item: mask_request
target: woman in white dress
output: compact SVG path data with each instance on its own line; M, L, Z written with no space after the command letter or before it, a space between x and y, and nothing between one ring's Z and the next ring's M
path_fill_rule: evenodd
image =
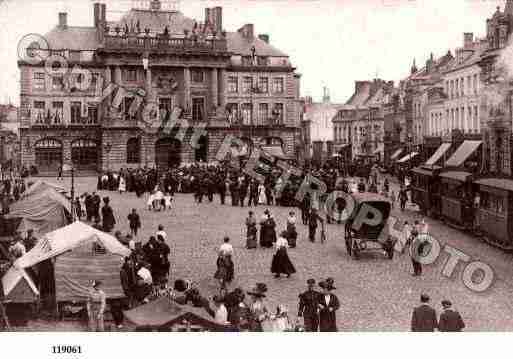
M155 197L154 193L150 193L150 194L147 201L147 206L148 210L152 210L153 208L153 203L155 199Z
M160 189L159 187L155 193L154 201L153 205L155 210L160 211L161 209L161 205L163 198L164 200L164 195Z
M123 176L120 176L119 178L119 182L118 189L120 194L121 194L126 191L126 182Z
M267 203L265 191L265 187L264 187L263 183L260 183L258 187L258 204L262 205Z
M172 199L171 194L169 192L165 192L167 193L164 195L165 206L164 210L169 209L171 209L171 205Z

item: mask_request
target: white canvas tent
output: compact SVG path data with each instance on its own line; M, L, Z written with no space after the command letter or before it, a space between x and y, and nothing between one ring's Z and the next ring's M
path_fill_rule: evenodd
M1 279L5 297L6 300L19 303L26 302L34 302L40 294L34 282L24 269L19 269L11 268Z
M22 195L21 198L25 198L32 195L36 193L43 192L48 189L52 189L61 194L65 194L67 191L66 189L60 186L41 180L38 180L31 185L30 185Z
M78 221L44 235L38 242L34 248L22 257L17 259L2 280L4 292L8 293L23 279L30 278L24 270L49 259L55 259L55 266L56 294L58 298L69 298L73 295L80 297L86 290L91 278L103 280L108 297L118 297L122 292L119 275L119 271L124 257L130 256L130 250L124 246L114 237ZM100 244L106 251L106 255L98 255L84 249L94 244ZM19 301L16 297L12 301Z
M45 260L55 257L79 247L96 241L100 242L107 252L125 257L130 255L130 250L121 244L116 238L109 234L105 233L79 221L46 234L37 244L33 249L17 260L13 265L17 268L25 268L30 267Z

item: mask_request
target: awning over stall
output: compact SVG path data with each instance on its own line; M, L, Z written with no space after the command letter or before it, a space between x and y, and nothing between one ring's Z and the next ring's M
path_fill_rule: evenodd
M483 178L485 179L476 180L474 183L485 186L493 188L505 190L509 192L513 192L513 181L509 179L501 178Z
M480 145L481 145L482 141L472 140L465 140L445 164L446 167L458 167L462 165L467 159L467 158L471 156L473 152L475 152Z
M263 146L262 145L261 150L267 154L272 156L278 159L289 159L289 157L285 155L281 146Z
M406 162L410 160L419 154L417 152L413 152L405 156L396 162L401 163L402 163Z
M399 156L403 151L402 147L401 149L397 149L392 155L390 159L393 160L394 160L399 157Z
M436 164L449 149L451 147L451 143L442 143L440 146L430 158L426 161L425 165L431 166Z

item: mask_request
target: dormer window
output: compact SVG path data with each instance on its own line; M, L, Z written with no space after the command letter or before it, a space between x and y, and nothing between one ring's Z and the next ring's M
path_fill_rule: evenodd
M260 56L257 58L257 62L258 66L268 66L269 62L269 61L268 57L264 57Z

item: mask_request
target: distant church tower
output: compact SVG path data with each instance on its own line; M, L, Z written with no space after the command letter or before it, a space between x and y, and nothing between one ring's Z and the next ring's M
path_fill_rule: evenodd
M330 97L329 90L326 86L324 87L323 88L323 103L330 103Z

